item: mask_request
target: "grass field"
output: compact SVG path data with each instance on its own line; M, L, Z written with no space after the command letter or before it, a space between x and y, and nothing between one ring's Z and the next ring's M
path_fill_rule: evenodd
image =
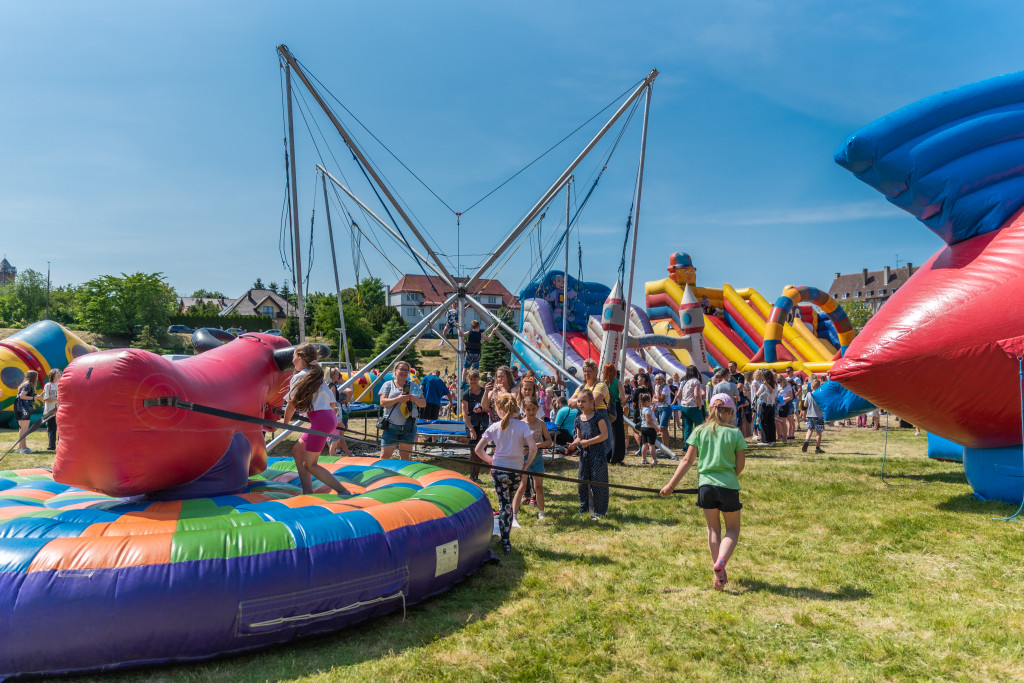
M927 460L924 439L905 429L888 432L887 480L901 487L888 487L879 479L884 433L865 429L829 427L822 455L802 454L796 444L748 450L747 471L741 476L744 526L725 592L714 592L703 520L690 495L666 500L643 493L613 492L610 512L599 524L577 517L575 487L569 483L548 483L545 521L524 509L521 529L513 532L514 553L499 565L489 565L449 592L400 614L336 633L252 654L209 662L121 672L103 680L216 681L311 680L612 680L1024 680L1024 572L1020 559L1022 526L990 520L1014 512L1011 506L974 500L959 465ZM670 476L673 467L640 468L630 456L628 467L612 467L612 481L659 488ZM0 469L47 465L53 453L8 456ZM0 453L13 443L12 432L0 432ZM573 473L574 459L550 468L559 473ZM45 446L45 436L31 436L32 447ZM693 486L693 473L680 486Z

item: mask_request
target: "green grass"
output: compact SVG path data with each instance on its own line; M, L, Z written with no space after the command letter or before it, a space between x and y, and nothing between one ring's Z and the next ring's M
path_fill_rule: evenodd
M747 471L741 476L744 525L725 592L714 592L702 516L689 495L664 499L636 492L613 492L610 513L598 524L577 517L575 486L562 482L547 485L547 519L540 521L527 507L522 515L523 529L513 532L514 553L499 565L489 565L450 592L398 614L325 637L304 640L257 653L209 662L124 672L107 677L112 680L223 681L302 680L797 680L1010 680L1024 678L1024 569L1019 561L1022 526L989 519L1014 512L1011 506L974 500L959 465L927 460L924 439L907 430L889 431L887 479L904 487L887 487L879 478L884 433L859 428L828 428L825 455L802 454L796 444L749 450ZM664 485L673 468L612 467L612 481L652 487ZM7 457L0 469L47 464L53 454ZM2 451L12 443L10 432L0 432ZM553 468L571 474L574 460ZM33 437L34 445L45 445L45 436ZM692 473L680 486L693 486Z

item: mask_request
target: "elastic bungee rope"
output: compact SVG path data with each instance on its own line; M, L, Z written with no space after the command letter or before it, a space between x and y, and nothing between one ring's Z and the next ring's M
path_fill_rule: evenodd
M1024 466L1024 357L1017 356L1018 366L1019 381L1020 391L1020 403L1022 427L1022 466ZM1024 498L1023 496L1021 504L1015 513L1009 517L1001 518L990 518L994 521L1012 521L1018 517L1024 509Z

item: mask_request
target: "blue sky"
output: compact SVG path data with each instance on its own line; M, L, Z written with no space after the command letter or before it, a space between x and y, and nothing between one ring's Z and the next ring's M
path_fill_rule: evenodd
M701 285L754 286L772 300L787 283L828 287L835 273L927 260L942 244L929 231L833 163L831 154L854 130L903 105L942 90L1019 69L1024 57L1017 31L1024 7L1015 2L736 2L423 3L97 2L6 3L0 7L0 31L7 48L3 66L4 106L0 108L0 249L15 266L43 271L50 260L55 284L78 283L109 272L160 271L182 295L201 287L237 296L255 280L286 281L278 246L285 187L280 76L275 46L281 42L453 209L462 211L655 68L661 70L653 92L635 285L664 276L669 254L680 249L693 255ZM471 271L533 204L606 117L601 117L463 217L457 246L454 217L360 128L353 131L433 240ZM580 222L584 278L611 284L617 270L638 157L639 117L630 125ZM334 287L321 198L314 183L317 154L300 118L296 125L300 222L305 243L317 196L310 289L328 291ZM316 117L354 190L378 211L379 206L322 115ZM528 273L537 245L525 243L497 277L515 291ZM353 282L350 242L341 216L334 214L343 287ZM367 272L393 283L397 277L391 265L364 243ZM554 233L565 204L561 196L539 230L544 240ZM420 272L395 245L381 243L399 271ZM600 159L593 155L577 171L579 197ZM570 273L577 270L575 235Z

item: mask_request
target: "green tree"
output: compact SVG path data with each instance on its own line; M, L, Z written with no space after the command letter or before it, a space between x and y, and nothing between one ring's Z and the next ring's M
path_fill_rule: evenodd
M368 278L359 283L357 289L357 296L359 303L364 309L368 311L377 306L384 306L387 304L386 287L383 281L378 278Z
M50 295L50 319L67 326L76 325L80 322L78 316L78 288L70 284L61 287L51 288Z
M842 303L841 308L846 312L851 324L856 331L860 332L874 313L874 309L869 305L862 301L850 301Z
M185 313L192 315L219 315L222 309L220 305L216 303L207 301L194 304L190 306L186 309Z
M24 325L33 323L43 318L45 314L46 298L46 278L40 273L32 269L26 269L18 273L15 281L0 285L0 321L7 325Z
M251 288L254 289L266 289L261 278L257 277Z
M366 311L366 319L373 329L381 330L390 321L395 320L404 321L396 307L384 305L373 306L373 307Z
M408 327L405 322L399 318L388 321L376 338L373 353L373 357L377 356L398 339L407 331ZM402 357L414 367L418 367L420 360L418 352L414 346ZM376 366L382 369L388 366L405 346L400 346L385 357Z
M129 275L122 273L120 277L107 274L82 284L80 299L81 320L90 330L103 333L124 335L134 340L145 330L156 336L164 335L169 316L175 313L179 303L178 296L165 280L162 273L136 273Z
M267 289L277 294L279 290L278 285L276 282L272 282L267 285Z
M214 290L198 289L191 294L191 298L224 298L225 295L222 292Z
M502 365L507 365L510 361L510 352L496 334L489 340L485 336L482 342L480 368L481 373L494 373L496 369ZM510 310L504 310L500 317L503 321L511 326L512 324L512 315ZM481 329L486 329L483 325Z

